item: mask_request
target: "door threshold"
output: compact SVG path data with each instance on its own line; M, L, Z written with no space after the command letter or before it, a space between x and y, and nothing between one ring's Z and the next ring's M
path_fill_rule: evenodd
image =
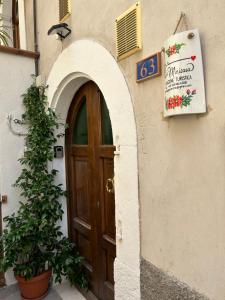
M81 294L86 298L84 299L91 300L99 300L90 290L86 292L87 291L82 290L80 287L76 286L76 287Z

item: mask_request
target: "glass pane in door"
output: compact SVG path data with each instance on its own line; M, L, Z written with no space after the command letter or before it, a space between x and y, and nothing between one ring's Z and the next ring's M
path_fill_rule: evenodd
M87 145L88 143L88 138L87 119L87 115L86 100L86 96L83 96L82 103L77 114L75 125L73 130L73 134L72 138L73 144L82 145Z
M109 114L109 110L108 109L104 98L102 94L102 93L100 94L101 100L101 115L102 133L102 144L105 145L113 145L113 136L112 131L111 122Z

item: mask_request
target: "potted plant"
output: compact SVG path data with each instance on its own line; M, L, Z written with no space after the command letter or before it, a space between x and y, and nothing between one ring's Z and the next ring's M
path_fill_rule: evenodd
M8 41L12 39L11 38L9 34L7 32L4 26L2 24L0 27L0 46L1 44L5 46L9 46L9 45ZM0 20L1 22L1 18Z
M21 190L21 195L24 200L20 201L20 206L18 212L4 218L5 226L1 240L4 255L0 262L1 270L5 271L12 268L22 290L21 294L24 298L31 299L42 299L47 292L51 275L53 274L56 282L61 282L63 275L73 284L79 285L82 289L87 287L87 282L82 267L82 258L79 254L76 248L62 233L60 229L59 222L62 218L63 212L59 197L66 196L61 184L55 184L55 178L57 174L57 170L51 168L50 166L54 156L53 151L53 147L57 140L55 132L59 125L56 114L51 108L47 108L47 99L45 95L45 87L37 87L34 83L23 96L23 103L25 107L25 112L19 122L22 125L26 125L27 131L25 140L26 146L23 157L19 160L22 167L21 173L16 181L15 186Z
M12 39L11 38L8 32L7 33L7 28L5 26L1 25L0 26L0 45L9 46L9 45L8 41ZM3 1L1 0L0 1L0 6L3 5ZM3 21L1 17L0 19L0 24Z

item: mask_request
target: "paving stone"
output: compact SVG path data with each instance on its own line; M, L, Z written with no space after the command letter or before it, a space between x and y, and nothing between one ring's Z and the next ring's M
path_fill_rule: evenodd
M3 287L5 288L0 289L0 300L21 300L20 292L19 292L17 284L7 287ZM50 288L48 295L45 298L45 300L63 300L53 288Z

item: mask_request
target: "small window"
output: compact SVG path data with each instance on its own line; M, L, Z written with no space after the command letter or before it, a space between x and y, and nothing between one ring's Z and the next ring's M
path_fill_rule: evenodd
M60 22L64 22L71 14L71 0L59 0L59 20Z
M101 114L102 132L102 144L105 145L113 145L113 138L112 131L111 122L109 114L109 110L108 109L104 98L101 92L100 96L101 100Z
M88 138L87 119L87 115L86 100L86 96L83 96L82 100L81 101L82 103L77 114L75 124L73 131L73 135L72 138L73 144L82 145L87 145L88 143Z

